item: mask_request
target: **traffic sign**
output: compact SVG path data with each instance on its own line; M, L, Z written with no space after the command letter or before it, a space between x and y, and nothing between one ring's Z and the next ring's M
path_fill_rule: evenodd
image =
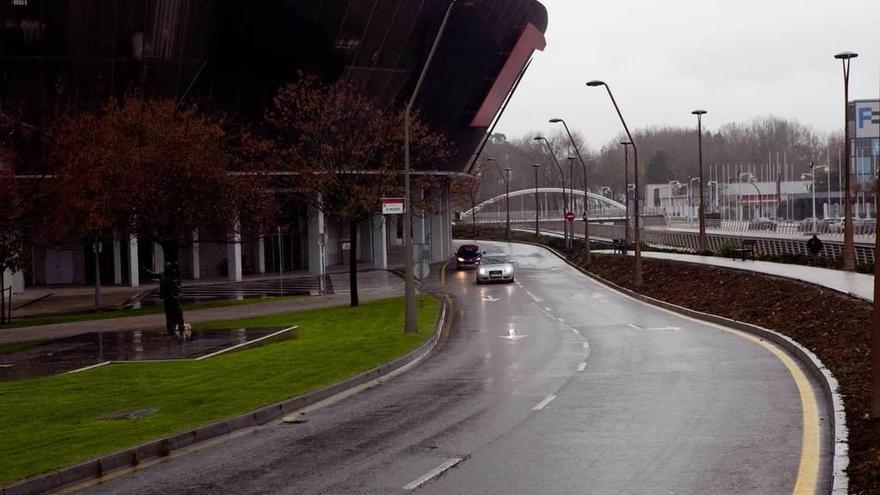
M404 198L381 198L382 208L382 214L404 214Z
M575 216L574 212L570 211L566 213L565 217L568 222L573 222L575 218Z

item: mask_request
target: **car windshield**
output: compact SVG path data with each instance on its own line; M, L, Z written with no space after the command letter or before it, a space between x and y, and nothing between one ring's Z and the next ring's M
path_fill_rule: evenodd
M462 255L473 255L479 253L479 247L474 245L464 245L459 248L458 253Z
M508 263L508 258L501 256L488 256L481 259L481 264L488 265L504 264Z

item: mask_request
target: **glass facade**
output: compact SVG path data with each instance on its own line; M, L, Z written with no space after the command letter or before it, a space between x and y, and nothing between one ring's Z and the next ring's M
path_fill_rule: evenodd
M258 118L279 85L294 78L299 71L314 72L328 81L346 80L388 106L401 106L409 97L450 0L269 0L258 2L233 2L213 0L0 0L0 110L16 109L31 125L39 125L44 116L56 109L97 105L109 98L131 91L177 98L210 98L212 104L247 118ZM448 135L455 145L456 160L435 167L461 170L487 130L470 125L524 29L531 24L543 33L547 22L546 10L535 0L498 0L457 5L417 103L422 118Z

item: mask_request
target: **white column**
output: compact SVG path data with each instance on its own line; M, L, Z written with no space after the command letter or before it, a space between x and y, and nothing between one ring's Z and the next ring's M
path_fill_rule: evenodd
M118 285L122 284L122 270L121 247L121 243L118 234L114 232L112 247L113 249L114 273L114 283Z
M19 294L25 292L25 288L24 271L17 271L12 273L12 285L13 293Z
M138 247L138 240L136 236L130 236L128 240L128 248L129 254L128 261L129 285L134 288L139 287L139 270Z
M153 255L152 264L153 266L152 271L156 272L160 272L164 271L164 252L161 245L153 241Z
M265 246L265 241L263 235L259 235L257 243L257 270L259 274L266 274Z
M309 207L308 216L308 244L309 272L314 275L321 275L325 274L326 258L325 254L326 228L324 214L321 210L313 207Z
M384 215L376 215L371 219L372 237L372 253L373 267L376 269L387 269L388 267L386 227L386 223Z
M191 263L192 267L192 277L194 280L198 280L201 278L200 267L200 249L199 236L197 231L194 231L192 235L192 242L191 253L192 259Z
M228 280L235 282L238 282L242 280L241 236L236 224L236 227L232 234L231 239L227 244L227 262Z

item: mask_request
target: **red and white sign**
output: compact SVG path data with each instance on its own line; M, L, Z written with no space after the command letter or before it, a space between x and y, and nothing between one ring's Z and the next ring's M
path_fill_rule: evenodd
M404 206L405 203L404 198L381 198L382 208L382 214L403 214L405 209Z
M566 213L565 217L568 222L573 222L575 218L575 214L572 212L570 211Z

